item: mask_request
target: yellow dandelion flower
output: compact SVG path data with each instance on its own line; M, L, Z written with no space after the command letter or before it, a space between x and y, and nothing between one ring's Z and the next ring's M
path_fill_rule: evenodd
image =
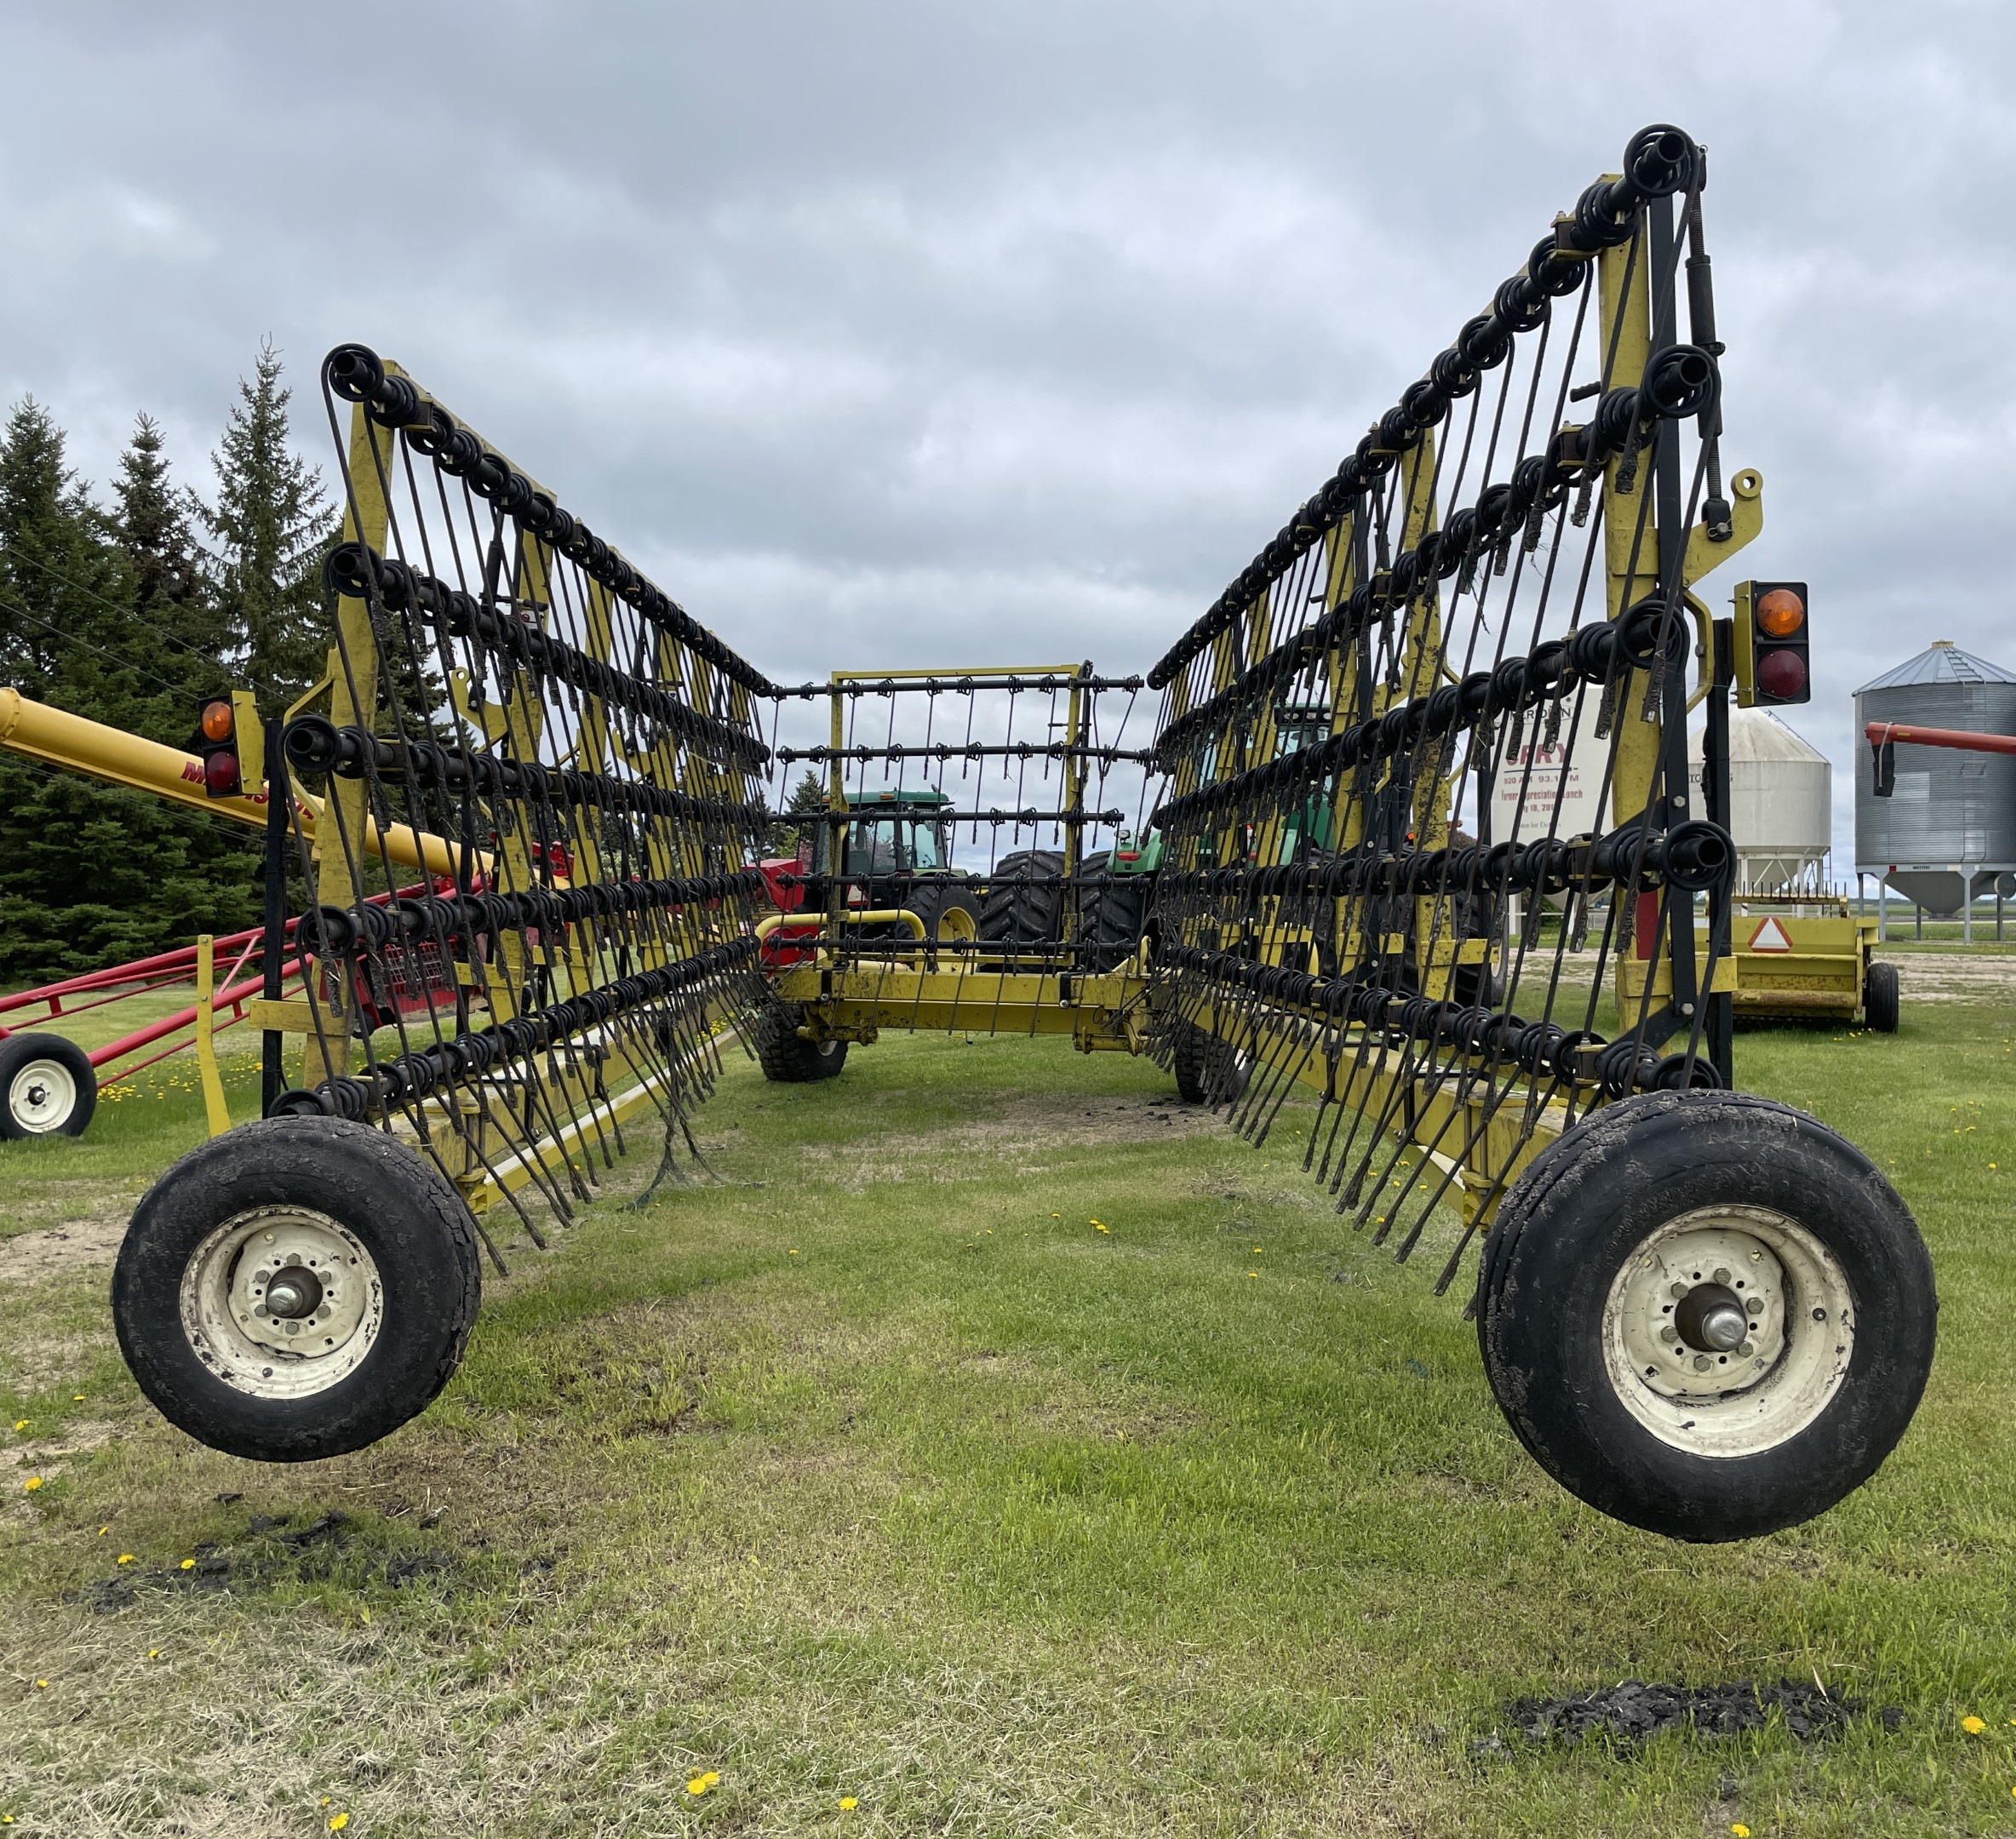
M856 1797L850 1796L840 1797L839 1803L839 1809L844 1812L850 1812L855 1810L858 1804Z
M46 1679L37 1678L34 1682L36 1689L46 1689L49 1684Z
M14 1422L14 1429L17 1434L25 1431L28 1427L29 1420L24 1418Z
M1110 1235L1110 1229L1101 1223L1095 1222L1094 1224L1100 1232Z
M1731 1824L1729 1830L1734 1839L1750 1839L1750 1829L1744 1824L1738 1822Z
M157 1659L160 1657L160 1650L157 1648L152 1648L148 1651L147 1658L151 1660ZM321 1804L327 1805L327 1796Z
M707 1790L709 1785L703 1777L696 1776L686 1783L685 1790L689 1796L698 1796L704 1795Z
M119 1555L116 1561L117 1565L123 1566L135 1561L135 1555L129 1553L123 1553Z
M346 1812L339 1812L328 1820L328 1829L332 1831L340 1831L345 1829L349 1823L349 1814Z
M789 1249L788 1255L796 1256L800 1254L799 1248L793 1247Z
M1053 1219L1057 1219L1061 1218L1061 1213L1057 1212L1053 1212L1052 1216ZM16 1428L21 1428L20 1425Z
M1979 1734L1986 1729L1985 1721L1977 1716L1968 1715L1960 1720L1961 1728L1970 1734Z
M40 1476L32 1476L24 1481L24 1489L27 1492L33 1492L40 1489L44 1483Z
M196 1561L193 1557L188 1557L180 1561L180 1568L185 1571L192 1570L195 1567Z
M1257 1278L1260 1274L1256 1270L1250 1270L1245 1275L1249 1278Z
M83 1402L87 1399L85 1395L78 1394L72 1396L72 1402Z
M101 1526L98 1530L97 1536L100 1538L106 1537L109 1532L110 1529L109 1526Z

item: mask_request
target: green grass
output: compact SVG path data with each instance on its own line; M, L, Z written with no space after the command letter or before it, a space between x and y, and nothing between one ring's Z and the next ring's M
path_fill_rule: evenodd
M1259 1153L1183 1115L1153 1066L1047 1043L885 1039L827 1086L770 1087L739 1063L702 1121L720 1177L626 1210L614 1194L489 1294L466 1366L433 1410L378 1449L332 1463L273 1469L216 1456L169 1429L139 1401L111 1345L100 1266L0 1286L0 1411L23 1418L0 1521L0 1801L20 1833L312 1835L346 1811L349 1834L2005 1834L2016 1830L2016 1451L2004 1328L2016 1276L2005 1182L2016 1180L2015 1012L1949 1002L1907 1011L1899 1036L1760 1030L1738 1039L1744 1082L1816 1111L1879 1158L1920 1216L1941 1275L1943 1344L1918 1423L1876 1481L1817 1523L1737 1548L1683 1548L1615 1526L1558 1491L1522 1455L1491 1401L1460 1303L1367 1247L1300 1172L1297 1114ZM1473 1752L1514 1697L1646 1680L1818 1677L1831 1690L1907 1714L1807 1748L1775 1727L1750 1739ZM0 1150L9 1227L135 1183L202 1134L194 1090L146 1077L87 1141ZM335 1510L350 1527L299 1551L246 1528L254 1514L306 1524ZM91 1593L139 1578L101 1613Z

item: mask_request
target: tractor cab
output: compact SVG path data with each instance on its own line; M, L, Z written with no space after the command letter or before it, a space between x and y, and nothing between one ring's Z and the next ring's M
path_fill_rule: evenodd
M849 807L842 874L873 880L892 876L942 873L949 867L951 848L950 828L943 815L953 801L942 792L926 789L883 792L868 795ZM826 823L815 824L811 869L822 874L828 871L833 827Z
M1286 815L1277 861L1286 864L1331 849L1331 787L1328 777L1312 788L1303 801ZM1332 713L1328 703L1282 703L1275 707L1275 756L1286 756L1321 744L1332 732Z

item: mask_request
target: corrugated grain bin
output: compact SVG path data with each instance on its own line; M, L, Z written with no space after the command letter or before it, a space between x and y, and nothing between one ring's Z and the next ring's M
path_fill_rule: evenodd
M1986 895L2001 873L2016 868L2016 758L1898 744L1893 795L1876 797L1872 753L1862 738L1867 722L1885 721L2006 736L2016 734L2016 675L1942 640L1864 686L1855 694L1856 865L1934 914L1958 912L1967 890Z

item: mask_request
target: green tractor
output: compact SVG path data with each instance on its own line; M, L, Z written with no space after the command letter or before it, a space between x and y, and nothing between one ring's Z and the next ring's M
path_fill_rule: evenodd
M1062 852L1040 850L1014 852L1000 859L990 877L979 919L982 942L1008 953L1040 954L1059 948L1064 938L1067 897L1076 920L1071 934L1079 947L1078 968L1093 974L1111 971L1135 954L1153 902L1154 878L1163 852L1160 832L1151 826L1137 837L1123 831L1110 851L1087 859L1067 884Z
M982 908L974 884L965 871L951 868L950 797L926 789L880 792L847 805L844 826L816 816L805 825L811 834L796 857L766 859L759 864L771 902L786 915L812 915L828 910L835 834L845 839L840 855L842 914L904 909L917 915L931 943L970 941L978 937ZM810 1040L798 1033L805 1020L797 1005L774 1005L758 1023L753 1041L764 1071L771 1080L795 1083L828 1079L841 1071L848 1051L845 1041ZM785 928L770 940L762 960L769 970L788 969L815 949ZM859 936L903 943L914 937L903 921L878 920L862 923Z

